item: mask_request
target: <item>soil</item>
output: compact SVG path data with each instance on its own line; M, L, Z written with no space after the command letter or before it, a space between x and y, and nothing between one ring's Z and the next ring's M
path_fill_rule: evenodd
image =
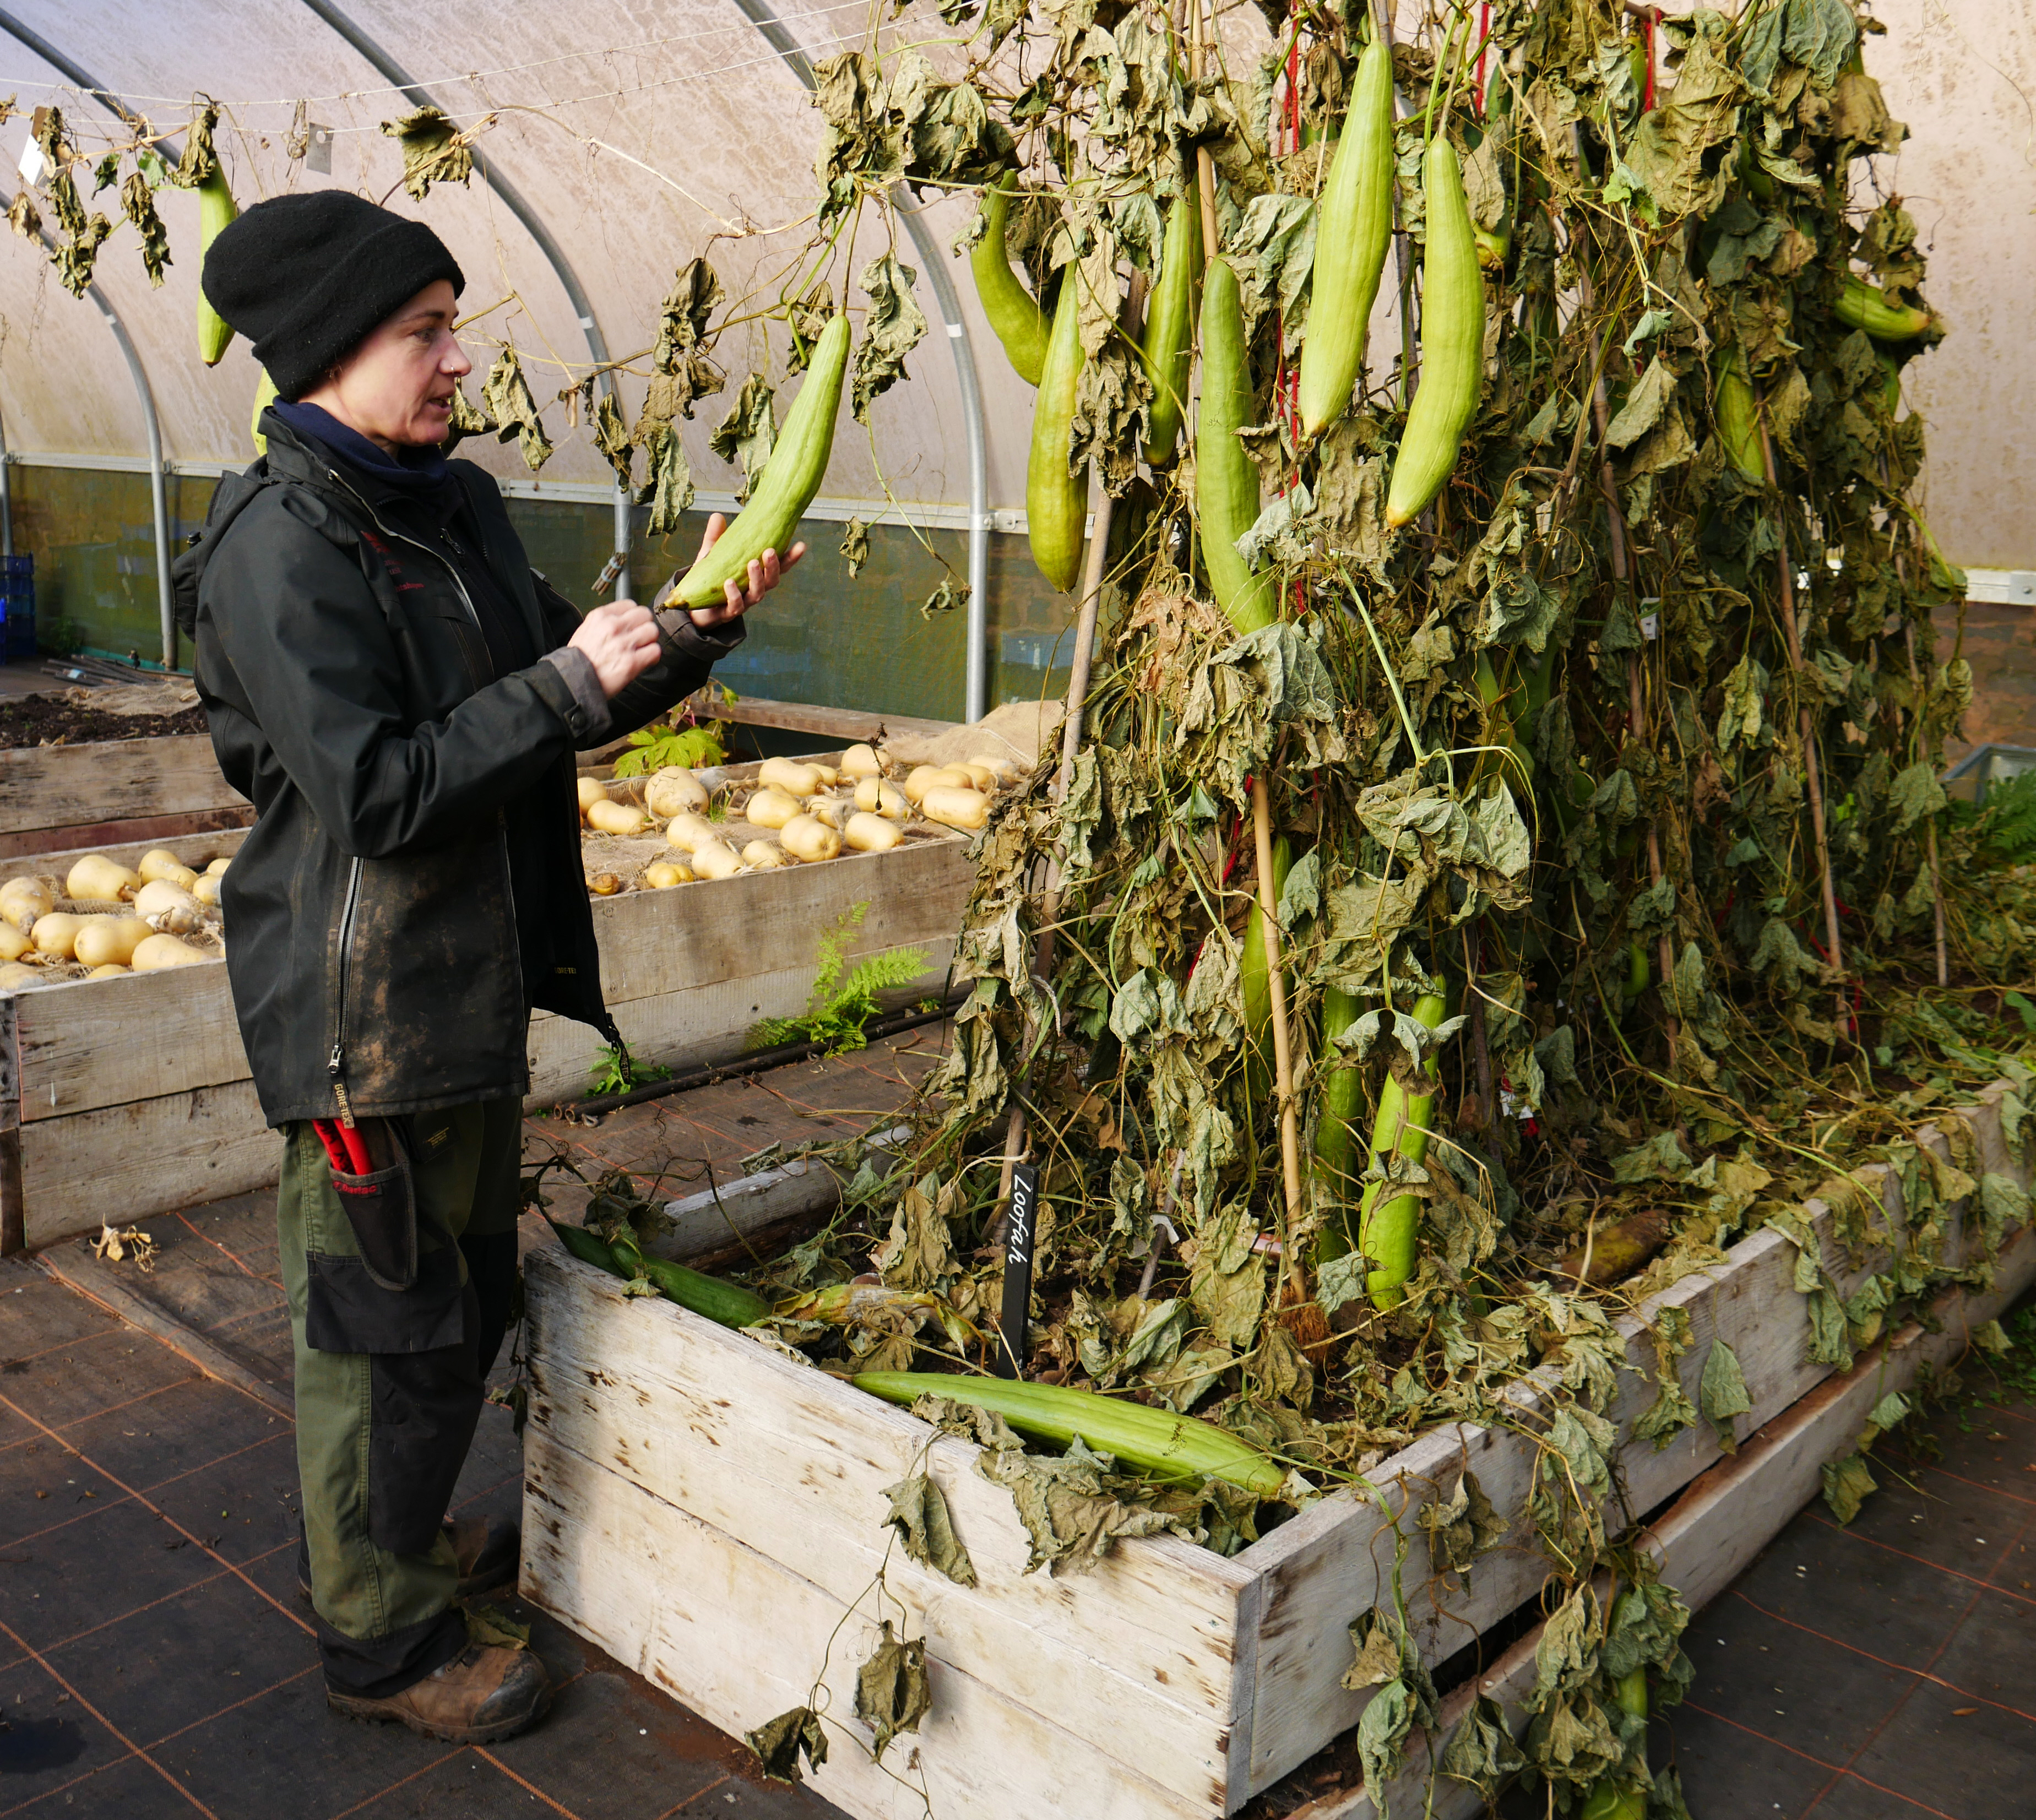
M130 711L90 699L96 691L74 691L0 700L0 748L79 744L207 732L205 710L197 704L168 712ZM173 703L178 696L172 691L150 691L151 694L167 694ZM137 691L123 689L120 694L130 695Z

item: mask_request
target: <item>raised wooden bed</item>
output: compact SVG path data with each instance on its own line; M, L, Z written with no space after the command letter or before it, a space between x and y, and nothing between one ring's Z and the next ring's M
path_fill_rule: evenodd
M166 838L245 827L253 821L254 809L225 782L207 735L186 734L70 745L0 748L0 859L117 843L164 844Z
M1454 1425L1427 1434L1369 1475L1393 1517L1353 1491L1328 1496L1230 1560L1171 1537L1126 1542L1088 1575L1026 1574L1027 1542L1007 1493L975 1471L976 1450L813 1368L662 1301L631 1300L614 1280L549 1248L526 1262L532 1394L526 1442L524 1594L734 1735L818 1696L831 1747L816 1788L860 1820L919 1820L926 1801L946 1820L1047 1811L1099 1820L1213 1820L1280 1779L1358 1720L1370 1695L1344 1690L1352 1621L1391 1597L1397 1526L1408 1551L1399 1577L1424 1657L1433 1666L1528 1603L1547 1576L1522 1523L1465 1586L1431 1570L1416 1514L1470 1468L1502 1513L1524 1510L1551 1400L1552 1369L1522 1379L1506 1430ZM1683 1520L1655 1539L1701 1601L1815 1491L1817 1465L1848 1450L1876 1383L1891 1388L1952 1341L1904 1329L1843 1379L1810 1358L1807 1304L1794 1287L1796 1246L1765 1229L1642 1308L1685 1309L1694 1336L1678 1367L1691 1400L1714 1339L1736 1350L1754 1407L1734 1425L1742 1438L1778 1422L1796 1451L1777 1464L1770 1444L1729 1462L1707 1422L1658 1453L1631 1427L1655 1395L1652 1351L1638 1317L1622 1321L1629 1364L1616 1407L1626 1512L1646 1513L1683 1494ZM932 1709L879 1767L853 1714L855 1675L884 1618L926 1643ZM886 1488L922 1470L940 1484L979 1581L963 1588L888 1547ZM2030 1181L2002 1140L1997 1087L1955 1114L1963 1167ZM2036 1240L2025 1228L2002 1249L1990 1287L1938 1310L1952 1322L1988 1319L2036 1276ZM1844 1256L1827 1208L1809 1204L1827 1266L1846 1294L1887 1255ZM1531 1649L1499 1665L1520 1684L1484 1679L1514 1713L1533 1679ZM1900 1179L1877 1165L1858 1175L1902 1231ZM1947 1216L1941 1256L1955 1261L1970 1247L1962 1206ZM1321 1813L1364 1813L1361 1795Z
M101 1207L130 1219L267 1185L277 1178L281 1146L263 1122L237 1028L224 964L207 964L98 981L84 980L0 995L0 1253L97 1228ZM713 1061L739 1054L757 1020L804 1011L813 980L816 937L860 902L870 906L846 948L851 957L906 946L925 949L929 959L920 979L888 997L901 1004L941 989L973 877L963 839L958 836L915 842L892 851L591 900L607 1003L634 1055L654 1062ZM530 1027L531 1106L580 1097L604 1046L598 1033L574 1021L539 1012ZM243 832L105 849L130 860L149 845L165 845L189 860L232 849ZM38 855L32 869L62 872L74 854Z

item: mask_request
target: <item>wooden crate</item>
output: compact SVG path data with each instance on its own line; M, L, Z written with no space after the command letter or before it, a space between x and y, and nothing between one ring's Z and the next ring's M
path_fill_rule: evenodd
M277 1179L281 1142L263 1122L237 1028L224 963L0 993L0 1253L96 1229L102 1205L131 1219L264 1185ZM850 853L831 861L591 900L607 1004L635 1055L665 1063L720 1061L740 1053L758 1019L802 1012L812 986L816 937L858 902L870 906L846 950L852 957L906 946L925 949L929 963L917 982L888 997L895 1004L941 991L973 876L964 838L918 840L886 853ZM598 1033L575 1021L540 1012L530 1026L531 1106L580 1097L605 1046ZM238 834L161 842L191 859L238 844ZM74 855L59 853L2 870L63 870ZM138 858L138 847L103 850Z
M549 1248L526 1262L532 1392L526 1447L523 1592L733 1735L806 1702L817 1680L831 1748L816 1789L861 1820L918 1820L926 1799L947 1820L1044 1811L1110 1820L1208 1820L1233 1812L1355 1723L1370 1696L1343 1689L1351 1622L1391 1597L1396 1540L1407 1549L1399 1578L1423 1656L1433 1666L1525 1605L1548 1573L1522 1524L1476 1568L1472 1587L1432 1571L1415 1515L1470 1468L1502 1513L1525 1506L1553 1373L1532 1373L1513 1390L1518 1419L1505 1430L1455 1424L1430 1432L1368 1475L1389 1511L1352 1490L1332 1494L1230 1560L1171 1537L1124 1543L1088 1575L1025 1574L1026 1541L1007 1493L975 1471L977 1450L819 1370L662 1301L628 1298L616 1281ZM1621 1321L1630 1365L1615 1407L1627 1512L1657 1508L1719 1467L1720 1441L1704 1422L1658 1453L1631 1428L1656 1392L1642 1318L1669 1306L1687 1312L1694 1337L1678 1368L1691 1400L1714 1339L1737 1352L1754 1407L1734 1425L1741 1439L1803 1407L1834 1371L1810 1358L1807 1304L1794 1288L1795 1245L1765 1229ZM856 1672L884 1617L926 1641L933 1707L879 1767L852 1713ZM888 1547L885 1488L921 1470L939 1483L980 1581L964 1589ZM1815 1489L1815 1471L1747 1475L1742 1455L1704 1494L1706 1532L1764 1541ZM2030 1180L2002 1142L1997 1087L1953 1118L1968 1168ZM2036 1243L2025 1230L2003 1252L1970 1318L1987 1319L2036 1275ZM1828 1208L1810 1204L1827 1265L1846 1294L1887 1256L1844 1254ZM1859 1175L1902 1230L1900 1179L1877 1165ZM1957 1260L1969 1244L1962 1209L1947 1220L1944 1257ZM1837 1393L1854 1402L1876 1375L1863 1361Z
M70 745L0 748L0 858L13 858L117 843L164 844L167 838L247 827L253 821L253 808L228 785L219 769L208 735L186 734Z

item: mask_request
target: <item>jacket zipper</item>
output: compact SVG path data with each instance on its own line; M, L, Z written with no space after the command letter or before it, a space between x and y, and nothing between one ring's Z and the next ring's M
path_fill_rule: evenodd
M350 982L351 949L365 862L357 856L351 861L349 878L338 931L337 1011L335 1023L335 1040L328 1060L328 1071L334 1087L342 1125L352 1129L355 1125L345 1081L345 1053L348 989Z
M358 505L384 537L409 545L446 567L476 632L486 646L486 634L456 565L443 552L386 526L371 506L336 471L327 468L328 478ZM530 1010L524 993L519 923L516 914L503 814L498 811L496 817L497 853L515 948L515 974L519 1004L526 1027ZM343 1067L342 1042L337 1042L328 1064L339 1095L344 1123L352 1125L341 1075ZM356 859L354 879L343 924L342 941L348 940L362 861ZM343 1020L346 949L342 947L341 1016Z

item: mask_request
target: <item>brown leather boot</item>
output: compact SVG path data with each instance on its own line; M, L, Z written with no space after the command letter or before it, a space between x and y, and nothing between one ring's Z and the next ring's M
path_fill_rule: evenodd
M543 1664L530 1651L476 1644L413 1686L392 1695L376 1699L346 1694L327 1686L327 1701L332 1710L359 1720L398 1722L424 1735L462 1745L484 1744L512 1736L534 1723L548 1708L552 1690Z

